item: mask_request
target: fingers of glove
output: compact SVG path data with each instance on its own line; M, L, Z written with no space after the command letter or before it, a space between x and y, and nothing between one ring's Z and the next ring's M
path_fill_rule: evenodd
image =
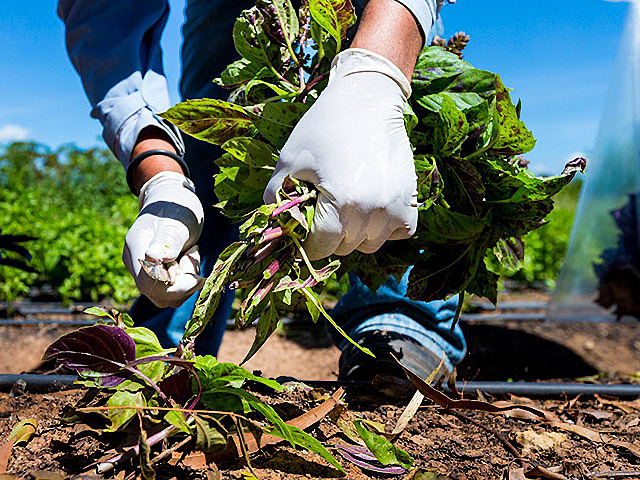
M155 282L155 285L150 288L143 289L139 287L140 291L152 301L157 306L161 308L169 307L176 308L180 306L196 291L201 287L201 282L192 275L186 274L179 274L176 278L176 283L170 287L160 282Z
M128 270L135 279L140 274L141 268L140 260L145 259L145 253L154 236L154 229L138 218L131 227L126 235L123 253L123 262Z
M363 215L356 212L350 216L352 219L349 223L347 232L342 242L335 251L335 255L347 255L356 250L366 253L372 253L378 250L396 229L398 222L387 210L379 208L368 214Z
M179 221L171 219L163 219L158 225L153 237L146 250L145 255L148 260L163 261L175 260L180 254L189 240L189 229Z
M279 171L275 170L273 174L268 183L263 194L263 200L265 204L270 204L276 202L276 193L280 187L287 173L281 170Z
M171 276L173 284L169 285L155 281L149 277L143 272L140 275L140 282L139 289L143 293L157 306L162 308L167 307L172 307L177 308L196 291L203 287L205 278L200 276L200 256L196 245L183 254L177 263L168 268L173 272Z
M316 208L310 232L303 246L308 256L312 260L317 260L333 254L344 238L344 229L339 217L338 211L332 201L321 193L316 204Z
M411 209L406 211L407 215L405 219L404 225L397 227L389 236L389 240L398 240L407 239L411 237L415 234L417 228L418 218L418 208L412 206Z
M200 289L204 284L206 278L200 275L200 263L201 261L199 251L197 246L190 247L190 249L183 253L178 262L179 268L181 273L191 275L198 280L197 281Z

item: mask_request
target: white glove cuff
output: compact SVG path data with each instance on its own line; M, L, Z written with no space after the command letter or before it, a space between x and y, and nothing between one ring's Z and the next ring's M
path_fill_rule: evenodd
M149 197L153 197L155 192L164 190L169 186L177 186L182 188L186 188L195 194L195 186L192 181L181 173L170 171L163 171L158 173L145 182L141 188L139 194L139 205L140 211L146 203Z
M343 77L354 73L367 72L374 72L386 75L397 83L405 97L405 101L411 96L411 88L410 83L400 69L392 62L383 56L374 52L361 48L349 48L334 57L331 68L330 81L336 78Z

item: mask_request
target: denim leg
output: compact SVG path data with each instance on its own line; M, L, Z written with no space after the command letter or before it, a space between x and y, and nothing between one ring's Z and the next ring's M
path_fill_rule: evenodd
M340 300L331 313L336 322L353 338L365 332L377 330L395 332L409 336L421 344L427 347L439 356L445 355L446 366L450 368L460 362L466 353L466 343L460 325L456 325L451 333L451 325L454 317L458 299L457 295L447 300L438 300L429 302L415 301L406 297L410 269L408 269L399 283L390 275L387 280L375 293L365 286L355 274L349 273L351 288ZM346 340L333 335L340 349L346 347Z
M185 99L200 98L225 98L229 93L212 83L212 79L220 75L225 66L238 58L232 40L232 29L235 19L243 8L248 8L253 4L253 0L188 0L185 11L186 19L182 30L183 34L182 59L183 70L180 85L181 96ZM201 274L206 277L210 274L217 258L223 249L235 240L236 230L230 220L226 218L213 206L217 201L213 192L213 175L218 171L214 161L221 155L221 149L183 134L185 145L185 160L189 165L196 190L204 208L204 226L202 234L197 244L201 255ZM195 292L180 308L158 308L143 296L139 297L129 311L137 325L146 326L155 332L164 347L175 347L182 337L186 322L191 318L199 292ZM196 341L196 354L217 354L231 309L234 293L227 290L221 299L220 304L206 328Z

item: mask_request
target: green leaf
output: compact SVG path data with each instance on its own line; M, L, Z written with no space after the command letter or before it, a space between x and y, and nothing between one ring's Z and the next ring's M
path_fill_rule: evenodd
M298 12L293 6L290 0L273 0L272 3L275 9L277 21L284 36L286 42L290 44L294 42L299 32Z
M200 414L193 414L196 435L196 449L205 453L212 453L226 448L227 444L227 431L222 427L221 423L212 416Z
M113 316L109 311L102 307L90 307L86 309L85 309L83 313L92 315L100 317L107 317L113 319Z
M341 51L341 40L346 34L349 27L355 23L355 12L349 0L310 0L309 5L310 13L312 18L335 39L337 46L337 51Z
M535 140L532 134L520 119L517 111L511 100L509 93L500 80L496 75L495 81L497 102L496 105L499 117L500 129L498 138L496 142L489 151L507 156L519 155L528 152L534 148L535 144Z
M413 465L414 459L406 452L397 447L384 437L375 434L366 429L360 420L354 420L354 424L358 433L369 450L382 465L398 465L408 470Z
M524 244L521 238L514 237L505 239L501 238L493 249L493 252L500 263L507 271L514 272L520 269L524 260Z
M342 467L325 447L315 438L297 427L289 426L289 429L293 436L295 444L319 455L332 466L341 471L344 471ZM276 429L272 429L267 433L278 437L283 438Z
M289 137L296 124L308 109L309 105L298 103L276 102L270 102L261 106L260 113L256 113L253 107L246 107L246 110L251 117L260 134L262 135L277 148L282 148Z
M227 86L234 86L246 83L253 79L260 78L264 78L268 76L274 76L273 73L262 65L246 59L247 58L242 58L230 64L229 64L222 73L220 78L215 81L220 85Z
M252 409L261 414L273 426L278 437L286 439L295 448L295 440L290 426L286 424L271 406L264 403L256 396L244 390L238 388L224 387L216 387L210 391L210 394L218 394L223 393L234 395L238 397Z
M407 133L411 138L411 134L414 128L418 123L419 121L417 116L411 107L409 103L405 102L403 105L403 114L405 125L406 131L407 129Z
M169 410L163 417L166 422L174 426L180 430L178 431L185 433L189 435L193 434L193 430L190 426L185 419L183 412L173 410Z
M428 111L439 112L445 99L450 99L459 110L467 111L486 102L479 94L470 92L454 93L446 92L424 95L416 99L417 103Z
M412 83L417 86L424 86L430 84L433 80L453 77L457 77L460 73L474 68L467 62L462 60L459 56L440 47L433 46L424 48L420 53L415 66L412 79Z
M479 237L487 224L485 220L458 213L439 205L435 205L427 210L421 210L419 214L419 228L418 239L423 245L427 245L431 243L436 244L467 243Z
M493 272L489 271L486 266L485 262L479 262L477 268L473 277L467 285L466 284L465 290L470 294L476 295L480 297L485 297L495 305L497 305L498 285L499 276Z
M266 34L262 25L264 20L258 9L253 8L244 11L234 24L233 33L233 38L236 49L240 55L246 59L259 65L271 66L280 56L280 51L279 47L271 42Z
M165 355L173 351L164 349L161 345L154 332L147 328L143 327L134 327L132 328L125 328L125 332L134 340L135 346L135 358L139 359L152 356ZM164 371L165 364L161 361L155 361L147 363L141 364L136 367L152 380L156 381L160 380Z
M228 281L234 263L246 249L247 245L241 242L236 242L228 247L220 254L211 274L207 279L196 302L193 315L186 325L183 337L183 342L187 344L202 332L212 316L219 303L220 296Z
M217 145L221 145L232 137L251 136L256 132L248 112L243 107L221 100L204 98L188 100L180 103L159 115L175 125L182 131L197 138Z
M222 162L218 161L217 163L222 166L237 166L261 168L266 168L272 171L278 160L278 154L276 150L268 144L256 139L248 137L235 137L224 143L222 147L225 151L231 154L232 158L239 162L234 163Z
M142 391L132 392L124 390L119 390L114 393L107 401L106 405L110 407L138 407L147 406ZM106 415L110 422L110 426L105 430L109 432L113 432L117 430L131 419L138 411L134 409L114 409L106 411Z
M441 108L438 113L439 121L434 130L434 151L443 156L449 155L460 149L462 143L466 138L469 130L469 126L463 112L457 108L454 101L449 96L443 96L442 101Z
M268 307L259 318L256 327L256 334L252 346L241 363L242 365L246 362L259 350L269 337L276 329L280 316L279 316L273 301L270 301Z

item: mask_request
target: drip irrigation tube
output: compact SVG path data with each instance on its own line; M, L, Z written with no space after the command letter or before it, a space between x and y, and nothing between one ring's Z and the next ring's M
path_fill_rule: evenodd
M475 381L473 382L456 382L456 389L460 392L474 393L478 390L488 394L496 395L511 394L529 397L555 397L584 395L588 396L597 394L618 397L640 397L640 385L618 384L553 383L527 382ZM22 384L20 388L30 392L38 392L59 390L74 387L73 382L77 377L73 375L14 374L0 374L0 391L10 391L18 381ZM327 381L310 380L301 382L310 386L330 389L340 387L366 388L371 383L359 381Z

